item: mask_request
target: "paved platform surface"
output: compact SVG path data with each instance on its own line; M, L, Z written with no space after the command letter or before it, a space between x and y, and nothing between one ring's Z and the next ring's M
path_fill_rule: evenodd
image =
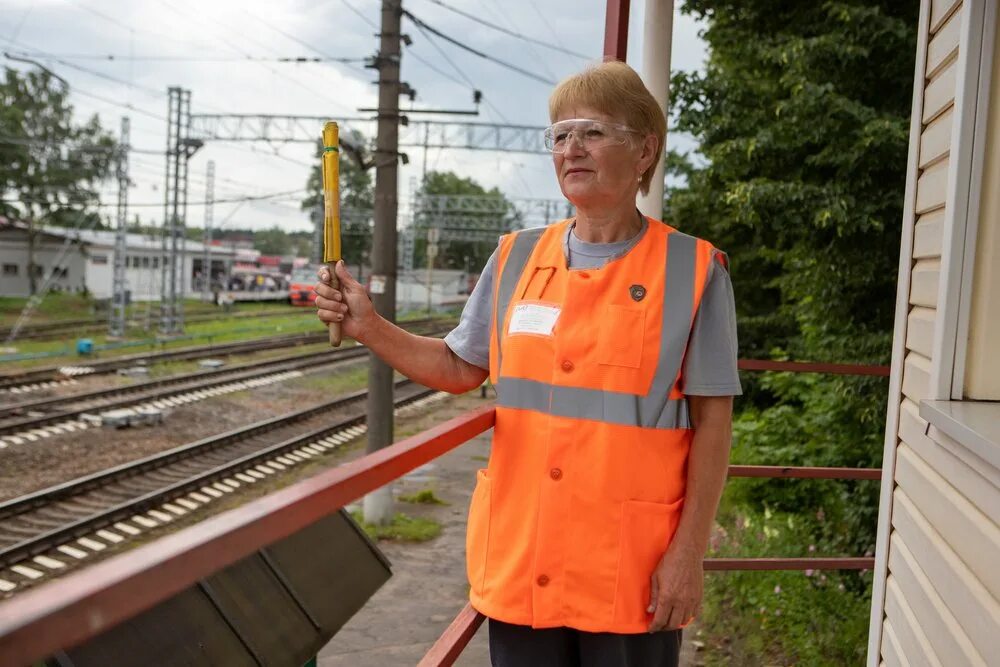
M416 505L397 503L398 511L434 518L443 525L441 536L420 545L382 542L379 546L392 562L394 575L318 655L318 667L414 667L468 601L468 586L465 574L465 526L476 470L486 466L491 436L490 431L468 442L408 476L394 486L394 494L407 494L428 488L449 505ZM484 623L456 664L460 667L489 667L487 627ZM424 428L483 404L476 394L469 394L442 405L433 419L428 419L419 425ZM681 665L693 665L693 648L686 640Z

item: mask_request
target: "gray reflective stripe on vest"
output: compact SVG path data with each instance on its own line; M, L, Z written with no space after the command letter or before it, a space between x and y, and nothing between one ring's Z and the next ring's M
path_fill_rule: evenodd
M635 394L556 385L520 378L502 377L498 386L498 404L506 408L531 410L560 417L587 419L618 425L631 426L643 426L644 401L645 397ZM667 400L654 425L645 425L650 428L665 429L685 429L691 427L687 399L672 399Z
M677 232L667 235L667 262L663 303L663 320L658 361L649 393L643 395L551 384L530 380L500 376L497 388L499 405L503 407L532 410L556 416L594 420L615 424L655 428L691 428L686 399L670 400L669 394L682 364L693 315L694 279L697 242L693 237ZM500 301L501 310L497 310L499 344L500 330L511 297L508 293L506 302ZM525 263L530 250L524 257ZM522 263L518 276L524 267ZM505 265L504 276L508 273Z
M495 314L496 322L498 361L498 370L502 360L502 332L507 310L518 282L530 256L546 228L541 227L519 231L515 236L513 246L504 264L499 281Z

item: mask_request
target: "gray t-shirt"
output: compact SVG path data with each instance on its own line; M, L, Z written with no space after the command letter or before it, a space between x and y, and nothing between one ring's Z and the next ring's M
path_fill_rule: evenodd
M683 379L684 394L702 396L728 396L742 394L737 368L737 334L735 308L732 285L727 271L714 260L710 266L707 284L695 319L684 362ZM487 263L463 311L459 325L445 337L445 342L454 353L467 362L484 369L489 369L489 349L497 255L495 250ZM578 239L570 226L563 243L569 268L590 269L602 267L607 261L624 255L640 241L649 224L644 221L642 230L633 238L625 241L605 244L588 243Z

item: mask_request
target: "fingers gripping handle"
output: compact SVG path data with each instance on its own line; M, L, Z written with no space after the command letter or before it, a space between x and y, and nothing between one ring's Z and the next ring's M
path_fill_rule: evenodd
M329 342L332 347L340 347L342 340L342 330L340 322L332 322L328 324ZM333 289L340 289L340 281L335 272L336 262L327 263L330 277L328 283Z

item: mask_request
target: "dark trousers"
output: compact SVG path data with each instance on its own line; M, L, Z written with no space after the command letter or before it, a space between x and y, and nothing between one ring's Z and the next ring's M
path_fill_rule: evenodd
M489 619L489 641L492 667L678 667L682 632L678 630L636 634L592 633L566 628L536 629Z

